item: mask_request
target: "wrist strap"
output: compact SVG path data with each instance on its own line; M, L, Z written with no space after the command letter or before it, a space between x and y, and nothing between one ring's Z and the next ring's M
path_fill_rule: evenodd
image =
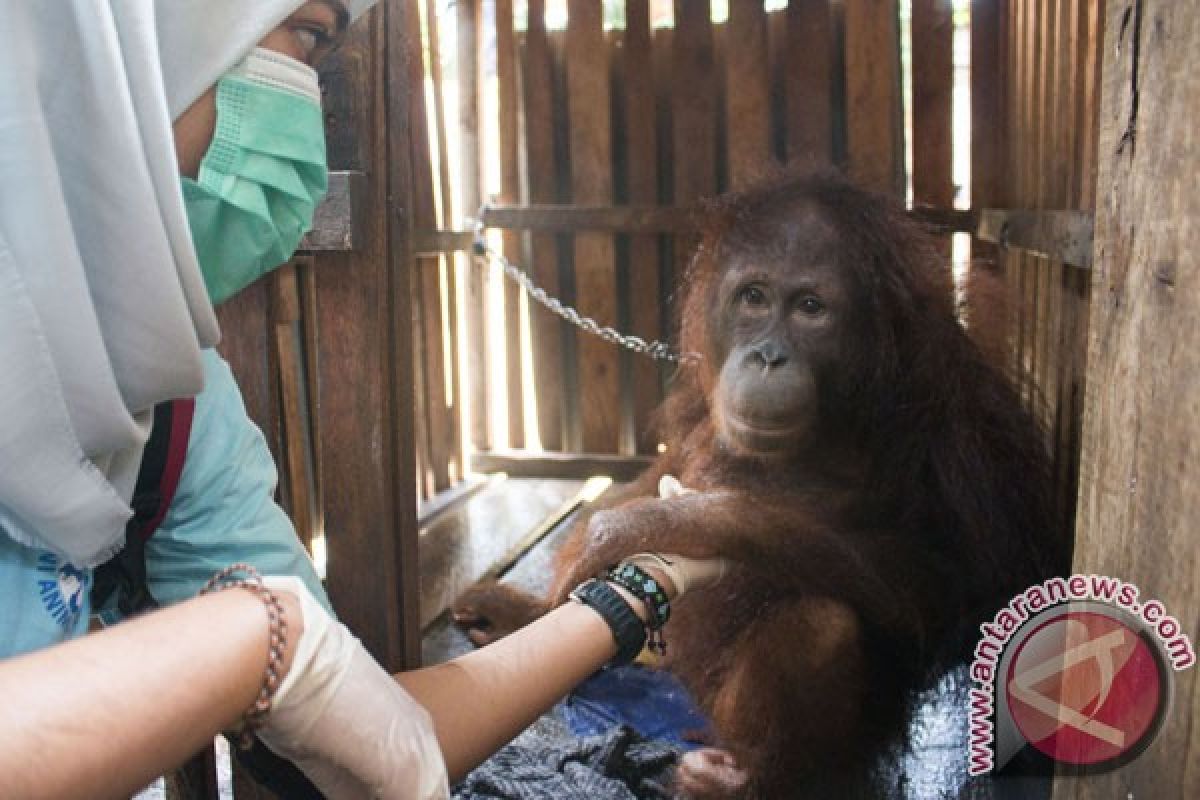
M576 588L570 595L572 599L595 610L607 623L619 650L612 662L619 665L629 663L635 659L645 646L646 640L646 631L644 625L626 601L606 582L596 579L591 579Z

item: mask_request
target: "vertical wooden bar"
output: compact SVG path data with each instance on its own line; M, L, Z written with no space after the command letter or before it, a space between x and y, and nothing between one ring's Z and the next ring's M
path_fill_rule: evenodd
M566 69L569 100L570 149L573 202L580 205L607 205L613 202L610 76L603 34L602 6L592 0L569 0ZM584 451L608 453L617 451L620 400L618 355L613 345L586 333L578 338L578 363ZM575 236L575 303L580 312L604 324L612 325L617 319L615 256L613 236L601 233L580 233Z
M952 137L953 65L953 6L951 0L912 0L911 40L912 44L912 134L913 168L912 181L914 204L946 208L953 207L955 191L952 169L953 149Z
M519 196L517 78L515 63L516 52L512 0L493 0L497 88L497 104L501 184L498 200L503 204L516 204ZM521 290L514 281L504 278L504 304L507 395L508 401L508 438L510 447L519 448L525 445L523 412L522 357L520 340ZM520 234L515 231L504 231L503 236L503 251L510 260L521 261Z
M524 105L524 135L529 202L536 204L555 203L558 199L555 167L559 160L555 145L553 100L554 96L553 62L546 33L544 0L528 0L528 29L525 35L521 76ZM564 448L564 404L562 321L540 305L531 304L531 317L533 370L540 439L544 449L557 451ZM558 249L553 234L533 233L530 237L531 268L535 282L555 297L560 295Z
M789 77L788 65L793 58L793 46L790 40L789 11L793 4L782 10L776 10L766 14L770 125L770 151L774 159L783 164L788 160L789 104L787 93L792 81Z
M281 484L286 487L287 509L297 535L307 548L315 531L313 518L315 507L311 481L313 471L309 460L308 421L310 410L306 401L304 367L300 334L301 316L300 296L295 264L289 262L270 275L272 345L278 369L277 378L279 384L282 457Z
M844 0L845 37L845 65L848 165L850 175L863 184L878 191L902 196L904 191L904 171L899 43L898 10L896 0Z
M671 129L672 190L674 205L687 206L718 193L717 116L716 98L712 90L717 81L709 3L674 0L675 27L670 33L670 70L669 74ZM673 239L672 285L677 286L694 249L694 239L690 236L678 236Z
M1078 83L1083 93L1075 107L1074 126L1078 132L1076 148L1079 169L1072 187L1076 207L1087 210L1096 210L1097 140L1100 133L1101 79L1102 56L1105 38L1105 20L1104 3L1099 0L1080 0L1078 20L1079 39L1076 51L1079 67ZM1060 482L1064 489L1065 506L1072 511L1071 501L1083 494L1080 484L1080 457L1083 432L1084 400L1090 386L1088 345L1091 314L1090 298L1093 274L1083 270L1071 270L1067 276L1067 290L1072 311L1068 331L1069 381L1064 402L1069 406L1060 450L1068 456L1062 461ZM1075 514L1071 514L1068 522L1075 523Z
M443 358L449 371L448 379L449 394L446 398L446 414L449 425L449 466L451 483L464 478L460 409L462 384L457 349L457 281L452 256L441 256L438 261L440 306L449 340L445 342ZM439 217L442 227L453 225L456 218L450 174L450 161L445 113L445 85L441 60L441 34L436 0L426 0L426 15L429 40L429 57L434 106L434 136L439 154L438 177L441 204Z
M970 203L975 208L1006 208L1005 192L1008 156L1006 138L1007 127L1006 88L1008 79L1007 40L1008 14L992 0L973 0L970 7L971 179ZM1003 279L1005 256L996 245L972 237L970 265L967 288L968 331L994 364L1001 364L1008 349L1003 303L998 303L995 293Z
M329 479L325 488L325 510L328 544L327 587L340 617L388 670L415 666L419 659L416 557L413 373L411 341L411 263L407 249L407 216L383 213L392 197L400 209L410 209L409 59L414 51L408 38L420 34L408 4L388 4L355 25L341 49L323 66L322 73L342 83L348 95L344 117L332 121L337 130L358 136L362 163L336 166L363 169L374 178L368 189L368 207L378 212L364 214L362 248L354 253L322 255L316 278L317 314L319 318L323 456Z
M656 105L649 8L648 0L626 0L626 29L622 54L626 182L629 203L637 205L657 205L659 170L656 146ZM661 301L659 237L641 235L629 237L629 296L631 328L634 332L648 340L660 338L665 333L660 311ZM633 402L633 434L637 452L653 453L656 442L650 434L650 416L662 400L662 378L659 364L645 356L634 355L631 367Z
M835 38L830 3L826 0L794 0L788 4L786 11L785 89L787 162L833 163L833 54Z
M1008 50L1007 29L1008 17L1006 10L992 0L972 0L970 8L971 43L971 197L973 208L1001 208L1009 205L1005 194L1007 185L1007 135L1008 123L1006 101L1008 78Z
M271 383L273 374L268 367L268 355L271 350L269 332L269 304L268 281L260 280L244 289L216 308L217 317L223 335L218 350L228 362L238 384L248 415L263 432L273 453L277 456L277 438L272 435L277 408L271 402Z
M1098 195L1088 380L1083 436L1075 572L1117 576L1157 600L1175 625L1149 619L1178 660L1169 671L1173 697L1152 746L1117 771L1085 778L1058 777L1052 795L1059 800L1089 800L1137 792L1142 797L1200 797L1200 750L1195 727L1200 670L1182 667L1195 660L1193 641L1189 657L1180 635L1195 636L1200 563L1196 558L1195 520L1200 516L1200 473L1195 451L1200 432L1195 375L1200 374L1200 284L1194 278L1200 268L1194 245L1200 204L1194 188L1200 180L1200 157L1195 138L1195 117L1200 105L1200 85L1194 57L1200 49L1200 21L1188 4L1159 0L1109 4L1107 14L1099 153ZM1136 142L1128 141L1129 125L1137 123Z
M456 18L458 69L458 124L460 143L460 178L464 214L472 217L478 212L482 199L480 187L479 92L481 0L461 0L455 4L458 13ZM487 402L488 390L487 349L485 322L487 315L486 290L486 270L478 260L470 259L465 272L464 284L461 288L466 361L469 384L467 395L463 398L470 424L470 442L475 450L490 450L492 440Z
M422 256L414 259L412 281L417 301L412 310L418 334L412 342L416 372L414 383L419 388L416 432L419 450L423 450L430 479L422 482L426 497L449 487L449 464L454 450L453 425L447 410L442 310L438 256ZM430 154L431 137L426 102L426 69L418 27L413 52L405 53L408 84L411 88L409 103L411 115L408 121L411 139L412 201L410 220L413 227L436 229L439 222L434 193L434 179ZM414 24L420 24L415 3L411 17Z
M675 0L675 25L672 48L672 97L674 160L674 201L676 205L688 205L700 198L715 195L717 188L717 114L714 87L716 83L712 28L708 3Z
M730 186L736 190L750 182L769 161L769 84L765 11L761 3L734 3L730 4L726 31L733 46L726 50L725 67L725 110Z

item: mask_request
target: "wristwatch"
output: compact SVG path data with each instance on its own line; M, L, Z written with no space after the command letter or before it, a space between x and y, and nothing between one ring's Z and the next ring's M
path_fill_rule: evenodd
M596 579L590 579L571 592L570 597L574 600L588 606L597 612L608 624L618 648L618 653L612 662L619 665L629 663L635 659L645 646L647 636L644 624L623 597L606 582Z

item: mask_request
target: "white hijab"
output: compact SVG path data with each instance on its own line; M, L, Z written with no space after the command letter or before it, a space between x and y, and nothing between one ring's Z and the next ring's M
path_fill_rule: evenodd
M213 346L220 337L188 232L170 123L304 0L41 0L6 4L0 19L0 129L0 529L19 543L51 549L81 568L101 563L122 547L132 492L155 403L198 393L202 387L201 348ZM345 4L355 17L375 0L351 0Z

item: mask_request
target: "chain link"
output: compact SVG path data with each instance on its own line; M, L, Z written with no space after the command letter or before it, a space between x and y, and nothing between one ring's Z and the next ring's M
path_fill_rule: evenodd
M491 262L500 265L506 275L524 289L532 299L556 315L581 329L606 341L653 359L688 365L698 362L702 357L696 353L681 353L667 343L659 340L649 341L633 334L624 334L612 327L602 325L559 300L534 283L529 274L521 267L511 262L502 254L488 244L482 219L483 208L475 221L474 255L485 263Z

